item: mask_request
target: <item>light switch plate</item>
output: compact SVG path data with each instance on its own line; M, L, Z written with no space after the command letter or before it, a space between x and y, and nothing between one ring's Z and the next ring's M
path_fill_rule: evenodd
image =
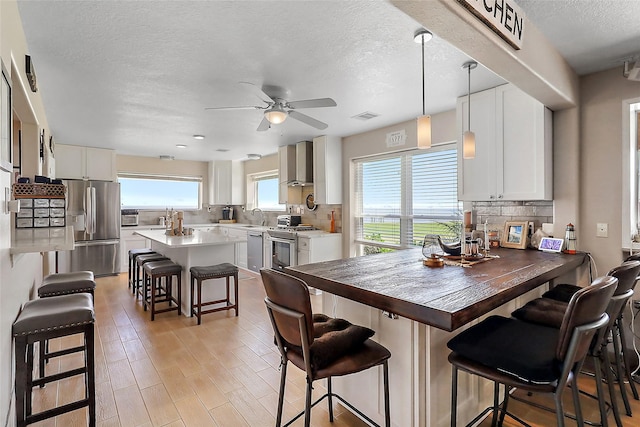
M608 224L606 223L597 223L596 237L604 237L604 238L608 237Z

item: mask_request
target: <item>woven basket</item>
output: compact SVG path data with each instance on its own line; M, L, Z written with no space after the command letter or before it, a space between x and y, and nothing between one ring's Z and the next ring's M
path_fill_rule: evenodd
M42 184L20 183L15 183L13 186L13 196L15 199L26 198L65 198L66 188L63 184Z

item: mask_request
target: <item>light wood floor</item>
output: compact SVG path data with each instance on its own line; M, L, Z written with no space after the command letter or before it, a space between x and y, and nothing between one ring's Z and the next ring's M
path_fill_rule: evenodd
M98 426L138 426L251 427L274 426L280 361L263 301L264 292L258 275L240 272L240 316L235 318L233 311L203 315L202 325L197 326L195 319L178 316L176 312L160 314L153 323L139 302L128 292L126 275L98 279L95 298L96 318L96 370L97 416ZM82 377L77 376L35 390L34 407L36 411L82 398L84 390ZM304 408L305 377L300 370L292 367L288 371L285 407L286 419ZM317 405L312 412L312 426L360 427L366 424L342 408L337 408L334 424L329 423L326 405ZM554 416L513 401L509 408L535 426L555 426ZM34 425L65 427L86 426L86 408ZM47 367L48 373L81 365L81 353L52 360ZM51 342L51 348L78 344L77 336ZM583 398L586 415L593 413L595 405ZM625 426L638 426L637 420L623 416ZM318 381L313 392L319 396L325 391ZM632 401L635 414L640 414L640 402ZM318 297L312 297L313 305L319 304ZM486 420L481 426L491 425ZM304 424L299 419L296 426ZM506 420L505 425L515 425Z

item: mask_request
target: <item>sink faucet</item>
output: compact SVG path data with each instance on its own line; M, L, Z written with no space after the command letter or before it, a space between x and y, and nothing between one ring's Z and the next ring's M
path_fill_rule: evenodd
M255 216L256 212L259 212L261 217L261 221L260 225L263 226L265 225L264 212L259 208L253 208L251 211L252 216Z

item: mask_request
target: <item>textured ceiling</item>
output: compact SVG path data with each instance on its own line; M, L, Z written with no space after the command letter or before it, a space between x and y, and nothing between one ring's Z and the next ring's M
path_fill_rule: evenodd
M247 153L271 154L280 146L323 134L345 136L408 120L422 113L420 45L413 43L413 33L421 26L387 2L381 1L56 1L18 0L19 9L52 134L58 143L114 148L120 153L149 156L172 155L183 160L244 159ZM614 66L614 58L623 55L639 26L627 25L627 19L639 16L640 1L560 1L518 0L528 17L543 30L580 74ZM204 111L205 107L252 105L257 99L241 82L278 87L287 100L332 97L339 107L307 109L301 111L330 125L322 132L291 118L263 133L255 130L262 118L260 110ZM437 37L426 45L427 113L435 113L455 108L455 99L467 92L467 75L459 66L469 58ZM480 65L472 74L472 91L495 86L505 81ZM365 122L351 117L367 111L380 116ZM618 3L631 3L634 13L619 13ZM193 140L192 134L207 135L204 141ZM189 145L186 149L176 149L176 143Z

